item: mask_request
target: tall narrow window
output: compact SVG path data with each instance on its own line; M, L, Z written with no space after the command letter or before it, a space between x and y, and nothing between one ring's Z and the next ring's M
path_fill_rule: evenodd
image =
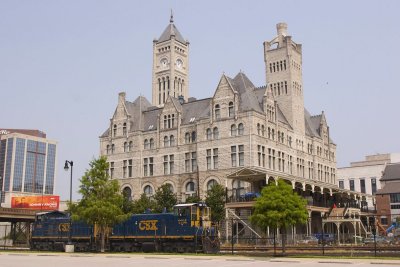
M243 123L239 123L238 128L238 135L243 135L244 133L244 128Z
M113 179L114 175L114 162L110 162L110 178Z
M113 136L115 137L117 134L117 126L118 125L114 124L113 129Z
M128 177L132 177L132 170L133 160L131 159L129 160L128 161Z
M365 179L360 179L360 189L361 193L366 193Z
M233 102L229 102L228 113L228 115L230 118L234 117L234 107Z
M123 178L126 178L127 176L127 160L123 160Z
M214 169L218 169L218 148L214 148L213 151L213 165L214 165L213 167Z
M212 132L210 128L208 128L206 132L207 138L207 140L212 140Z
M128 143L126 142L124 142L124 152L128 152Z
M170 138L170 146L175 146L175 139L173 135L171 135Z
M154 149L154 139L152 138L151 137L149 143L150 149Z
M355 189L354 180L349 180L349 186L351 191L355 191Z
M127 132L126 122L125 124L124 122L123 127L123 135L126 136Z
M239 166L244 166L244 145L239 145L238 148L239 148L239 152L238 157L239 155Z
M128 150L129 152L133 150L133 143L134 142L130 141L128 146Z
M220 105L218 104L216 105L215 106L215 119L220 119L221 118L220 111Z
M372 179L371 177L371 186L372 194L375 194L377 190L376 179L374 176Z
M236 167L237 165L237 157L236 152L237 154L236 147L237 146L231 146L231 165L232 167Z
M168 136L164 136L164 147L168 147L170 143L169 142L169 137Z
M208 170L212 169L211 160L211 149L207 149L206 151L206 155L207 169Z
M214 127L213 132L213 136L215 140L218 139L219 139L219 131L217 127Z
M234 124L232 125L231 126L231 136L236 136L237 132L237 129L235 124Z

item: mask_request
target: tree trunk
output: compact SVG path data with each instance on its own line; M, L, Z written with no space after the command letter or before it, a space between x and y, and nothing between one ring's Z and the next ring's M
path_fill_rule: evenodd
M281 229L282 235L282 251L285 256L286 250L286 227L282 227Z
M105 252L105 229L107 229L103 226L101 226L101 245L100 252L103 253Z

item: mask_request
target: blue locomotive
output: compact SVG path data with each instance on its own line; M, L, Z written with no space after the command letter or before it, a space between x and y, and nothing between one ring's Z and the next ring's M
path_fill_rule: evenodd
M190 204L179 204L174 206L173 213L160 213L154 214L150 213L138 214L133 215L127 220L110 228L109 232L106 239L106 243L108 251L141 251L148 252L152 251L163 252L194 252L215 253L219 252L220 245L217 228L211 224L211 219L210 208L202 203L194 203ZM91 226L81 222L72 222L71 233L69 227L69 215L61 212L49 212L47 213L39 213L33 226L31 237L31 248L37 250L62 250L70 237L75 247L75 251L98 251L100 246L100 238L96 226Z

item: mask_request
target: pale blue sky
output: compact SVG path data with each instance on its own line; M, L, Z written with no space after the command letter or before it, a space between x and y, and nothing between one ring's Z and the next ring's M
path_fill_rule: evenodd
M69 193L69 174L62 169L65 159L74 160L74 198L77 198L78 179L82 176L90 160L99 154L99 137L107 127L117 103L118 92L126 91L128 100L132 101L141 94L151 99L152 40L158 38L169 22L170 8L174 10L175 24L185 38L190 41L190 96L201 98L212 96L222 73L232 77L241 70L258 86L265 85L262 41L273 39L276 33L275 23L286 22L294 41L303 44L303 73L305 104L311 114L318 114L324 109L331 131L331 136L338 146L337 156L338 166L347 166L352 161L362 160L366 154L400 152L399 94L400 38L400 1L164 1L88 1L16 1L0 0L0 128L18 128L39 129L47 133L48 138L58 141L58 169L55 193L67 200Z

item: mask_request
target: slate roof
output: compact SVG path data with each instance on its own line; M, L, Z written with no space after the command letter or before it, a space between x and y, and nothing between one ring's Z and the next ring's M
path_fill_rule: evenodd
M258 112L263 113L263 104L265 92L269 88L265 86L256 88L247 76L243 72L239 72L233 79L227 76L225 76L234 91L237 92L239 99L239 112L252 110ZM145 97L141 96L132 102L126 101L125 106L132 120L131 131L136 131L140 130L147 131L156 130L158 125L157 122L159 114L162 112L162 108L152 106ZM210 106L213 98L208 98L187 102L181 104L178 99L170 96L170 99L178 110L182 115L181 124L186 125L202 119L210 117ZM305 134L311 137L322 137L319 133L319 129L323 114L312 116L305 108L304 112L305 120ZM278 104L277 106L277 120L292 129L292 128ZM109 129L107 129L101 137L105 137L109 135ZM271 93L268 97L274 97ZM399 166L399 175L400 173L400 164ZM195 117L195 120L190 121Z
M174 35L176 40L184 44L186 44L186 42L185 40L175 25L174 25L172 21L166 28L163 32L160 37L157 41L157 43L160 43L171 39L171 36Z
M391 181L393 182L386 183L384 187L376 192L376 195L381 195L395 193L400 193L400 181Z
M379 180L384 181L390 181L399 180L400 182L400 163L392 163L394 164L389 164L385 167L382 178Z

